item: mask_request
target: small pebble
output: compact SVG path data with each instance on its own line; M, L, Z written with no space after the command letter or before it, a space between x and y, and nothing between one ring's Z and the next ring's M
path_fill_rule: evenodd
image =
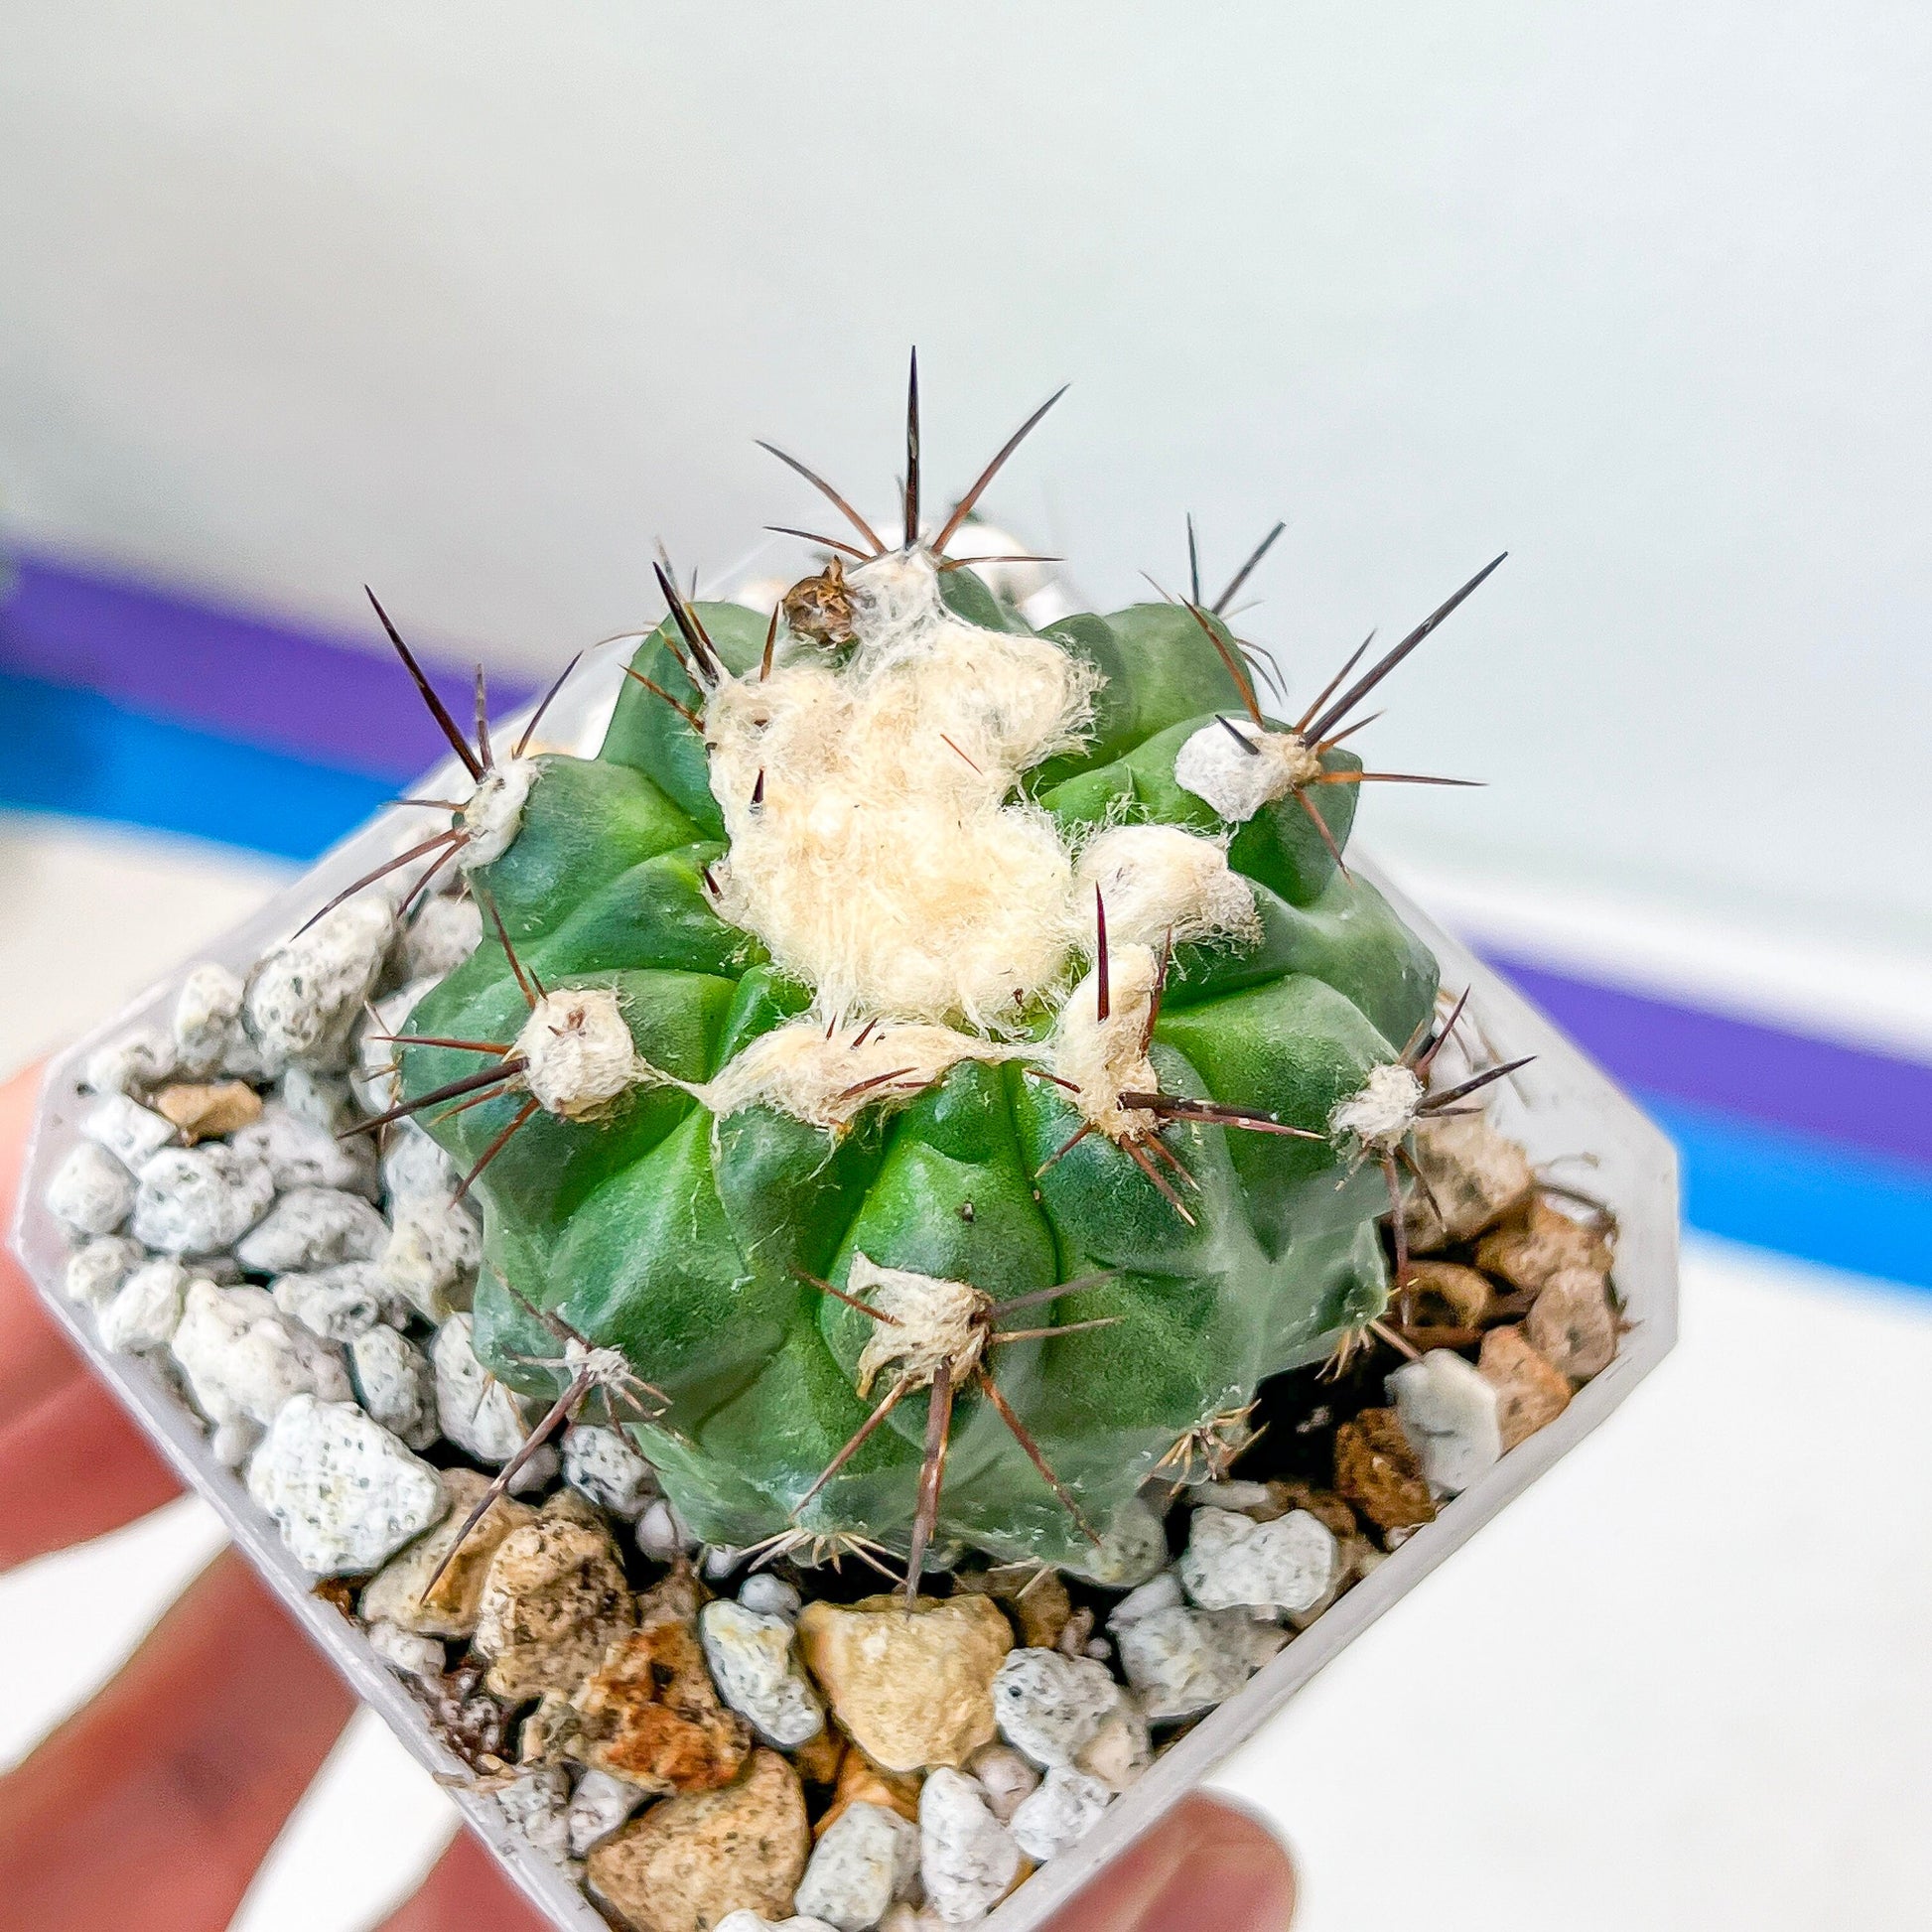
M47 1188L46 1200L49 1210L74 1234L105 1237L119 1229L137 1203L137 1180L127 1168L97 1143L84 1141L75 1146L55 1173ZM138 1224L135 1233L145 1241Z
M412 1634L460 1640L473 1636L478 1628L485 1580L496 1551L511 1533L536 1521L535 1511L508 1497L499 1499L470 1532L456 1557L443 1566L463 1527L488 1487L487 1479L475 1469L455 1468L441 1472L449 1511L431 1532L391 1559L363 1588L358 1607L364 1620L387 1622Z
M1058 1643L1072 1616L1072 1604L1065 1585L1056 1571L1049 1566L1016 1563L955 1577L955 1589L990 1595L1003 1606L1019 1628L1021 1640L1028 1647L1050 1648Z
M412 1341L393 1327L378 1324L357 1335L348 1345L348 1364L358 1401L371 1416L418 1452L428 1449L442 1435L436 1410L433 1372L426 1356Z
M1039 1789L1020 1804L1010 1824L1014 1840L1028 1857L1042 1864L1072 1847L1096 1824L1115 1794L1099 1779L1068 1767L1056 1766L1048 1770Z
M349 1402L352 1392L340 1352L281 1314L266 1292L250 1287L224 1287L196 1279L188 1286L182 1318L172 1340L172 1353L201 1412L217 1425L244 1417L267 1426L293 1397L308 1394L330 1405Z
M442 1677L447 1669L448 1659L444 1644L437 1639L403 1630L400 1626L386 1621L378 1621L368 1625L365 1633L371 1648L382 1661L400 1674L428 1681Z
M507 1821L539 1852L561 1863L570 1858L569 1808L571 1796L568 1778L562 1770L552 1767L542 1767L525 1773L495 1793L496 1801Z
M348 1262L372 1262L384 1251L390 1232L378 1211L363 1197L343 1189L299 1188L280 1196L265 1218L235 1246L236 1257L248 1271L264 1274L302 1273Z
M839 1762L831 1800L814 1828L821 1835L850 1804L863 1803L879 1805L916 1824L918 1813L918 1799L923 1780L921 1774L888 1772L875 1764L857 1747L845 1750Z
M1480 1375L1496 1390L1498 1425L1505 1452L1561 1416L1572 1397L1568 1378L1535 1350L1519 1326L1494 1327L1484 1335L1477 1364Z
M629 1782L596 1769L584 1771L571 1798L567 1816L570 1856L582 1860L592 1848L620 1828L645 1799L645 1794Z
M1122 1689L1104 1665L1087 1658L1070 1658L1053 1649L1017 1649L1005 1657L993 1682L993 1704L1001 1734L1035 1764L1042 1767L1072 1763L1122 1702Z
M482 910L475 898L440 896L428 898L400 936L398 947L400 977L407 982L422 979L441 981L473 954L482 934Z
M147 1252L139 1243L122 1236L94 1237L75 1250L68 1261L64 1277L64 1290L69 1299L83 1306L97 1308L107 1303L131 1271L147 1260Z
M239 1469L247 1460L261 1441L264 1433L260 1425L245 1417L236 1417L214 1427L210 1435L210 1451L221 1465L232 1470Z
M1207 1507L1249 1515L1256 1521L1272 1520L1285 1513L1278 1505L1274 1488L1267 1482L1223 1479L1191 1484L1182 1491L1182 1499L1192 1508Z
M824 1726L823 1707L793 1652L793 1622L783 1614L758 1612L724 1598L705 1605L697 1618L704 1654L723 1702L747 1719L767 1742L785 1750L800 1745Z
M984 1746L973 1754L964 1767L984 1788L989 1806L1002 1823L1009 1824L1017 1806L1039 1786L1041 1774L1022 1752L1007 1744L997 1743Z
M203 963L189 972L177 1001L172 1030L179 1068L193 1075L213 1072L221 1063L232 1033L241 1017L245 994L244 981L229 968L217 963Z
M1152 1760L1152 1744L1147 1723L1129 1694L1124 1694L1119 1708L1105 1720L1096 1735L1078 1751L1073 1767L1098 1778L1114 1792L1124 1791L1145 1772Z
M1489 1279L1478 1270L1448 1261L1424 1259L1412 1263L1408 1284L1417 1300L1419 1324L1441 1320L1451 1326L1474 1327L1485 1317L1494 1296Z
M654 1470L620 1429L579 1423L567 1430L562 1443L562 1464L565 1481L623 1521L634 1521L659 1493Z
M1531 1201L1524 1216L1485 1233L1476 1250L1477 1266L1500 1276L1514 1288L1532 1293L1543 1290L1560 1272L1575 1268L1607 1277L1612 1263L1612 1248L1599 1230L1587 1227L1539 1196Z
M738 1782L718 1791L665 1799L593 1849L587 1862L590 1891L623 1924L648 1932L708 1932L740 1909L781 1922L789 1916L810 1847L802 1787L783 1757L760 1747Z
M250 978L245 1005L246 1023L271 1063L298 1062L333 1071L345 1063L350 1036L377 982L394 930L394 910L380 895L364 894L332 910L261 961Z
M1195 1604L1210 1610L1246 1606L1289 1612L1306 1611L1329 1589L1337 1570L1337 1546L1333 1534L1311 1514L1298 1509L1265 1524L1222 1508L1197 1508L1189 1521L1189 1543L1176 1568L1184 1588Z
M768 1919L754 1911L741 1909L731 1913L719 1923L716 1932L837 1932L826 1921L797 1915L778 1920Z
M165 1081L176 1068L176 1051L172 1038L153 1027L135 1030L95 1049L85 1063L82 1082L87 1091L102 1095L144 1090Z
M346 1345L380 1323L398 1324L404 1317L389 1295L378 1265L364 1261L350 1261L323 1267L312 1272L283 1274L272 1283L270 1292L278 1308L323 1339Z
M149 1261L133 1270L99 1315L99 1330L103 1345L118 1353L137 1353L167 1347L180 1324L189 1278L187 1270L177 1261L165 1258Z
M318 1576L366 1574L442 1519L450 1505L440 1475L351 1403L325 1401L299 1394L280 1408L248 1465L247 1486L256 1503L276 1519L291 1553L306 1570Z
M645 1557L655 1562L669 1562L681 1553L696 1550L697 1541L667 1501L659 1500L649 1505L638 1520L635 1535L638 1548Z
M104 1097L83 1119L79 1129L85 1137L101 1146L129 1171L137 1171L147 1160L178 1139L174 1125L160 1114L120 1093Z
M309 1126L323 1130L332 1140L356 1123L356 1112L346 1078L323 1074L301 1066L290 1067L282 1078L279 1099L266 1109L271 1116L283 1109L292 1117ZM351 1184L323 1173L306 1173L289 1184L345 1185ZM345 1151L367 1150L373 1163L372 1137L363 1135L353 1143L339 1143Z
M381 1257L384 1274L392 1289L428 1321L439 1322L471 1306L482 1255L482 1226L469 1202L454 1202L454 1176L440 1194L391 1194L391 1235Z
M1587 1381L1608 1366L1615 1354L1616 1322L1603 1277L1590 1269L1575 1268L1560 1270L1540 1292L1524 1325L1526 1337L1538 1352L1575 1383Z
M1405 1219L1411 1251L1423 1255L1456 1242L1469 1241L1528 1202L1536 1186L1535 1176L1524 1150L1478 1115L1420 1120L1413 1135L1414 1158L1428 1185L1415 1187L1406 1200Z
M967 1924L987 1913L1005 1894L1019 1874L1021 1855L1013 1836L996 1816L976 1779L943 1767L927 1777L920 1799L921 1875L929 1904L946 1924Z
M1166 1530L1161 1518L1145 1499L1135 1495L1120 1507L1082 1573L1109 1588L1131 1588L1150 1580L1166 1566L1169 1556Z
M1108 1618L1108 1628L1116 1634L1154 1612L1180 1607L1185 1599L1179 1577L1170 1569L1130 1592L1115 1605Z
M743 1608L764 1615L778 1615L794 1622L802 1606L802 1597L796 1587L769 1572L753 1572L741 1585L737 1600Z
M497 1548L483 1580L475 1641L478 1654L490 1662L486 1682L492 1694L511 1704L525 1703L549 1690L571 1692L581 1684L615 1640L632 1627L634 1607L628 1585L606 1526L567 1491L547 1503L537 1520L514 1530Z
M1448 1349L1431 1349L1420 1361L1405 1363L1386 1378L1386 1387L1424 1475L1435 1491L1452 1497L1469 1487L1500 1457L1502 1447L1496 1391L1467 1360Z
M1417 1456L1393 1408L1366 1409L1337 1429L1334 1444L1335 1489L1376 1527L1386 1533L1405 1533L1435 1519L1436 1503Z
M1256 1629L1241 1612L1221 1613L1222 1620L1178 1606L1141 1616L1116 1634L1122 1666L1148 1720L1159 1723L1178 1720L1212 1708L1240 1691L1250 1673L1250 1641L1241 1625Z
M898 1772L959 1763L996 1734L991 1684L1013 1643L1013 1631L1001 1611L985 1596L922 1597L910 1611L897 1595L872 1596L850 1606L820 1601L806 1604L798 1621L801 1652L845 1729L880 1766Z
M443 1434L455 1445L484 1462L500 1466L517 1452L530 1427L516 1396L484 1368L474 1351L474 1317L465 1311L450 1316L439 1329L428 1351L434 1372L437 1410Z
M337 1129L298 1110L293 1102L285 1098L268 1102L256 1119L233 1134L230 1143L236 1151L267 1164L277 1188L286 1191L318 1188L339 1190L372 1198L377 1190L377 1161L369 1136L339 1139ZM312 1080L292 1070L283 1084L285 1093L298 1089L298 1080Z
M164 1150L141 1169L131 1231L150 1249L183 1256L205 1256L231 1249L268 1211L274 1198L273 1179L266 1165L217 1142L187 1150Z
M823 1920L842 1932L872 1932L894 1900L904 1895L918 1876L921 1858L920 1830L897 1813L869 1803L854 1803L820 1836L796 1892L795 1905L799 1915Z
M170 1084L154 1095L155 1108L190 1147L209 1139L225 1139L259 1120L264 1104L255 1089L244 1081L236 1079L214 1084Z

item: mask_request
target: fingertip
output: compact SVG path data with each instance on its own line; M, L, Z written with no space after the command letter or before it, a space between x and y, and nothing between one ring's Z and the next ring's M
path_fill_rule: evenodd
M544 1932L547 1921L537 1915L507 1881L488 1852L466 1830L460 1830L416 1892L377 1928L375 1932Z

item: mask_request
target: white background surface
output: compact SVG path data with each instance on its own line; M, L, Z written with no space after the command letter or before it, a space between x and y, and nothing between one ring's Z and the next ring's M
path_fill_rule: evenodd
M1762 1932L1917 1932L1932 1885L1924 1797L1932 1787L1932 1521L1923 1504L1932 1415L1913 1395L1932 1375L1932 1302L1717 1244L1690 1246L1681 1347L1610 1422L1350 1649L1229 1766L1225 1787L1265 1810L1295 1845L1307 1893L1297 1932L1700 1932L1733 1924ZM192 849L0 819L0 877L13 883L3 967L12 986L85 986L89 1000L132 991L244 909L273 874ZM0 1657L17 1661L0 1714L0 1764L10 1761L103 1677L214 1545L211 1519L190 1502L128 1533L0 1579ZM236 1922L241 1932L360 1932L412 1880L450 1829L446 1802L371 1719L358 1718ZM47 1009L0 1008L0 1065L13 1065L46 1039Z
M1932 273L1931 9L1876 0L1410 4L837 5L372 0L243 9L203 0L0 0L0 509L24 533L371 632L357 591L372 580L408 623L543 664L646 614L650 540L721 572L759 523L819 514L749 439L790 442L868 503L889 502L905 345L923 349L932 487L958 487L1038 397L1076 381L993 504L1119 602L1181 574L1181 511L1197 512L1216 581L1278 512L1292 520L1251 622L1311 689L1373 622L1393 636L1500 548L1512 562L1405 672L1370 746L1386 765L1485 777L1487 793L1380 795L1373 817L1383 849L1545 886L1616 892L1854 943L1927 948L1932 901L1924 453L1932 434Z

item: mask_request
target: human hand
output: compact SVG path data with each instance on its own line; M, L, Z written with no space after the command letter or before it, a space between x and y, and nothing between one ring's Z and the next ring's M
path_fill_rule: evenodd
M352 1697L232 1552L219 1557L167 1613L121 1672L0 1784L0 1918L42 1932L221 1932L353 1708ZM130 1523L178 1493L176 1480L48 1318L11 1255L0 1261L0 1572ZM1052 1919L1050 1932L1283 1932L1293 1912L1294 1880L1285 1852L1262 1824L1212 1799L1188 1798ZM541 1932L542 1922L507 1886L487 1854L465 1833L378 1932ZM39 1076L29 1072L0 1089L0 1219L9 1222Z

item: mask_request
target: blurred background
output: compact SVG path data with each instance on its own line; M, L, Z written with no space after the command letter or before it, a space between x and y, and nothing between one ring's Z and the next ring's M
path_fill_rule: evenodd
M1379 790L1362 837L1406 884L1559 1016L1677 1137L1689 1181L1684 1346L1626 1411L1334 1665L1226 1774L1296 1842L1310 1929L1922 1925L1932 1783L1932 1543L1923 1476L1932 1448L1932 571L1928 503L1932 12L1882 4L1405 5L785 6L339 0L332 7L0 3L0 688L13 722L0 771L0 1056L8 1069L97 1021L398 789L436 749L360 599L364 581L452 671L482 656L507 696L546 680L583 643L656 616L648 565L659 538L713 595L747 572L805 569L759 530L819 513L753 437L792 447L868 506L892 502L906 345L920 346L929 490L958 489L1045 393L1073 384L985 504L1104 609L1184 584L1190 511L1211 592L1280 516L1243 627L1310 694L1372 624L1398 635L1500 549L1511 559L1394 682L1373 746L1382 765L1482 777L1485 791ZM0 1643L43 1660L0 1712L4 1764L102 1677L212 1544L210 1519L184 1504L144 1527L0 1582ZM245 1932L347 1932L377 1914L450 1829L442 1798L359 1720L243 1910Z

